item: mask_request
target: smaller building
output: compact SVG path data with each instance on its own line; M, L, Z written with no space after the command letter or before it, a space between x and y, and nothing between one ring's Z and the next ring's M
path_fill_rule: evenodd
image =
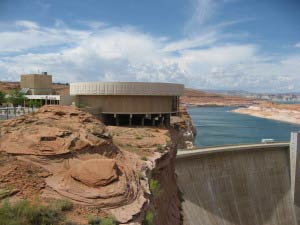
M55 104L69 105L72 104L73 98L69 95L60 95L56 93L55 92L52 88L52 75L48 74L46 73L48 72L44 72L41 74L25 74L21 75L21 83L20 81L21 89L21 93L25 94L26 99L25 102L29 106L31 102L32 103L42 106L42 105Z
M25 74L21 75L21 83L20 81L21 88L21 92L32 95L51 95L52 93L52 76L47 74L47 72L43 72L42 74Z

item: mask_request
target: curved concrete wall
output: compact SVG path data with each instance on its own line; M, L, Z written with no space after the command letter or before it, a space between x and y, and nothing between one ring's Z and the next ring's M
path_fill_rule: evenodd
M289 148L284 145L262 145L255 148L249 146L241 150L236 149L231 152L228 148L223 151L220 147L217 151L207 150L198 154L182 153L176 160L176 170L178 177L178 182L179 188L183 194L183 200L184 224L191 225L297 225L296 218L291 196L289 153Z
M167 113L176 112L177 108L174 107L173 100L173 96L121 96L107 95L103 96L87 95L81 95L76 97L77 101L81 104L91 107L98 108L102 113L133 114L139 114L162 113Z
M126 95L161 96L180 96L183 95L184 85L180 84L162 83L153 83L131 82L82 82L78 83L70 83L70 95Z

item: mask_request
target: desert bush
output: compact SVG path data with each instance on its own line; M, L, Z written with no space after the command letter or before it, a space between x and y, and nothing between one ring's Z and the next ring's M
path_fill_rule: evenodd
M21 225L19 224L26 225L47 225L58 224L63 221L63 218L61 212L53 207L41 205L33 204L30 203L26 200L22 200L12 205L7 201L3 203L3 204L0 208L0 225Z
M69 211L73 209L73 203L66 199L62 200L59 200L56 202L56 206L62 211Z
M164 152L165 149L164 148L162 145L158 144L157 147L157 151L161 153Z
M154 223L154 215L152 211L150 210L149 209L146 213L145 217L142 223L142 225L153 225Z
M169 140L166 142L166 146L170 147L171 145L172 147L172 142Z
M144 178L145 180L145 175L140 171L138 171L137 174L138 178L143 180Z
M78 224L72 221L67 221L62 224L63 225L76 225Z
M145 156L143 156L142 155L141 160L146 161L149 159Z
M93 225L116 225L116 221L115 221L114 217L110 216L103 218L92 216L91 215L88 219L88 224Z
M159 196L160 192L160 186L159 181L155 180L156 179L151 179L149 184L149 188L153 196L155 197Z
M101 219L99 217L93 216L89 216L88 219L88 224L91 225L100 225Z
M107 217L102 219L101 220L100 225L116 225L116 222L114 217L110 216Z

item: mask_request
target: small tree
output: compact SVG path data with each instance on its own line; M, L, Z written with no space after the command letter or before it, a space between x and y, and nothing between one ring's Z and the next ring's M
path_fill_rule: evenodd
M41 105L40 101L37 100L35 99L36 100L30 99L28 105L30 107L41 107Z
M6 102L5 95L5 93L0 91L0 105Z
M13 104L13 106L23 105L26 98L24 93L22 93L17 89L16 89L11 92L9 97L8 98L8 102L12 104Z

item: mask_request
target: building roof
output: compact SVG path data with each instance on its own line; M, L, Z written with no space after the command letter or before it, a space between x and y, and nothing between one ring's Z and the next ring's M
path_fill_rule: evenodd
M184 89L184 84L164 83L137 82L81 82L77 83L70 83L70 95L141 95L146 96L144 95L155 96L182 96Z

